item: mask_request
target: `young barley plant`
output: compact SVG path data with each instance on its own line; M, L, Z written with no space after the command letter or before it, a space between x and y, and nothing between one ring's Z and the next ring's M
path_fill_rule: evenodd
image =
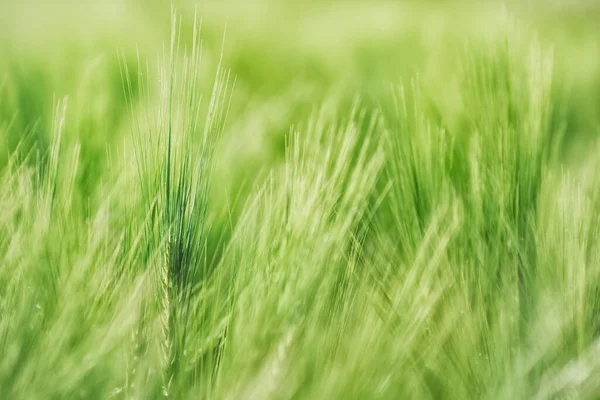
M191 49L181 49L181 22L173 11L170 47L158 66L159 94L157 109L140 117L129 102L136 135L136 159L144 204L148 217L146 221L146 245L148 250L145 256L151 266L155 266L158 286L161 331L160 340L163 362L163 394L168 398L173 388L180 384L200 360L194 358L199 356L188 349L198 342L192 335L192 343L188 345L188 336L196 333L191 328L198 286L205 285L212 272L205 252L207 231L206 218L214 150L223 128L231 96L229 72L218 65L214 85L205 111L203 107L199 73L202 56L202 45L199 38L200 24L194 21ZM139 97L149 99L150 83L142 74L143 66L138 61ZM127 66L124 62L124 83L129 99L133 98L132 82ZM214 360L214 369L218 360Z
M103 41L140 39L135 54L124 49L115 60L65 27L65 39L43 38L33 54L25 54L35 32L25 33L3 18L0 28L24 54L0 47L0 128L0 399L506 399L595 398L599 397L600 201L598 143L583 140L581 131L597 127L595 90L598 80L596 35L553 37L546 26L536 37L523 25L469 8L469 17L426 3L397 5L384 1L293 5L254 0L233 12L219 1L201 6L206 18L200 41L200 20L171 12L169 41L161 48L154 43L162 28L150 10L124 29L118 16L137 10L130 1L95 9L94 19L100 21L106 7L112 25L100 22ZM231 16L226 47L222 42L220 12ZM398 82L388 94L378 87ZM237 80L222 66L232 64ZM67 15L81 17L73 7Z

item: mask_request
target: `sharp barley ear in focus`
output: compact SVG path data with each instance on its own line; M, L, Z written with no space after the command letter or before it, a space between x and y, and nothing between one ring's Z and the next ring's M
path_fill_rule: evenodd
M598 9L582 0L558 6L533 0L532 4L371 0L316 2L256 0L207 1L178 0L171 7L155 2L82 0L78 3L33 0L0 3L0 399L539 399L600 397L600 198L599 183L600 83Z
M181 47L181 21L174 9L172 15L170 48L159 64L157 109L152 113L157 117L136 122L136 154L143 196L150 219L146 221L146 245L155 258L158 294L157 303L160 325L159 345L162 361L162 389L164 397L169 397L187 368L195 368L202 360L188 348L188 330L193 321L193 304L196 287L202 288L211 277L212 269L205 256L208 227L206 221L214 151L222 132L230 103L233 84L229 72L218 63L213 87L205 110L202 103L201 79L199 75L202 57L202 43L200 39L200 21L195 17L193 24L192 42L190 49ZM123 65L125 85L133 120L137 118L131 101L133 94L127 65ZM141 87L149 88L150 82L144 82L144 75L137 78ZM139 98L146 96L149 102L153 101L149 92L140 91ZM217 368L219 360L214 360L213 368Z

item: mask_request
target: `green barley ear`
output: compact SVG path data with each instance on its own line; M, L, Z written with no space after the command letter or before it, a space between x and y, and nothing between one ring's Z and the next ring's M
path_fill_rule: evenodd
M53 117L52 134L52 142L48 162L47 178L45 181L45 192L49 207L51 208L57 194L59 167L59 160L61 152L61 148L66 116L67 99L57 100Z
M232 85L229 71L222 68L222 50L210 99L206 108L202 106L200 67L202 55L202 44L199 38L200 22L194 18L192 47L188 49L181 46L181 22L174 8L172 12L170 47L158 66L158 106L147 114L144 122L136 117L133 104L129 102L136 132L136 159L143 198L150 220L146 226L147 259L159 252L158 285L161 331L160 346L163 359L163 391L165 396L169 396L180 369L185 363L183 351L186 345L186 333L194 286L203 282L211 273L204 253L207 228L206 219L214 149L223 129L231 98ZM142 97L150 101L151 83L140 72L138 89ZM126 63L123 69L125 91L131 100L133 90ZM149 69L146 64L145 72L149 75ZM138 71L145 70L140 64Z

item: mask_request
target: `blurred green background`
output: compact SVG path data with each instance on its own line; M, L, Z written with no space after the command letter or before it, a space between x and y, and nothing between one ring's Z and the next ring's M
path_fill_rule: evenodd
M600 7L597 2L566 0L513 2L429 1L306 1L245 0L173 2L183 19L182 41L189 41L195 11L202 20L203 64L209 86L222 48L224 63L237 79L230 116L218 159L221 186L232 190L255 178L263 168L281 158L285 135L292 125L303 123L314 109L325 103L338 110L359 94L365 106L385 108L392 86L418 76L432 107L449 122L459 105L454 81L467 42L495 34L509 16L527 33L537 34L544 48L554 51L554 108L565 124L564 159L575 159L598 135L600 108ZM161 54L169 37L171 3L164 1L76 1L4 0L0 6L0 121L9 133L0 156L0 160L25 137L31 142L48 143L48 126L55 97L70 96L68 139L82 143L82 187L92 190L105 164L108 150L117 151L130 130L125 110L118 54L121 50L127 55L129 68L135 68L138 50L140 59L153 61Z

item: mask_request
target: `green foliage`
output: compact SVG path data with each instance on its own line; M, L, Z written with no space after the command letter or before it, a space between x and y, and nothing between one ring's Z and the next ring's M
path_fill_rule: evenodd
M356 2L300 5L255 0L250 8L238 2L208 3L195 12L172 13L170 42L157 47L153 27L163 34L164 24L142 18L128 27L110 26L98 10L96 25L109 31L93 46L76 18L65 30L72 40L60 45L44 37L32 38L7 20L7 35L21 38L0 66L0 317L0 397L9 399L202 398L214 399L593 398L600 396L600 319L600 190L595 87L600 83L600 67L589 61L587 52L597 48L592 28L550 25L555 11L545 10L547 21L516 7L520 23L495 15L496 6L445 6L435 3ZM120 16L137 7L136 2L102 6ZM231 12L225 41L219 12ZM125 33L140 34L136 50ZM104 45L126 46L113 56ZM581 63L563 60L567 54Z

